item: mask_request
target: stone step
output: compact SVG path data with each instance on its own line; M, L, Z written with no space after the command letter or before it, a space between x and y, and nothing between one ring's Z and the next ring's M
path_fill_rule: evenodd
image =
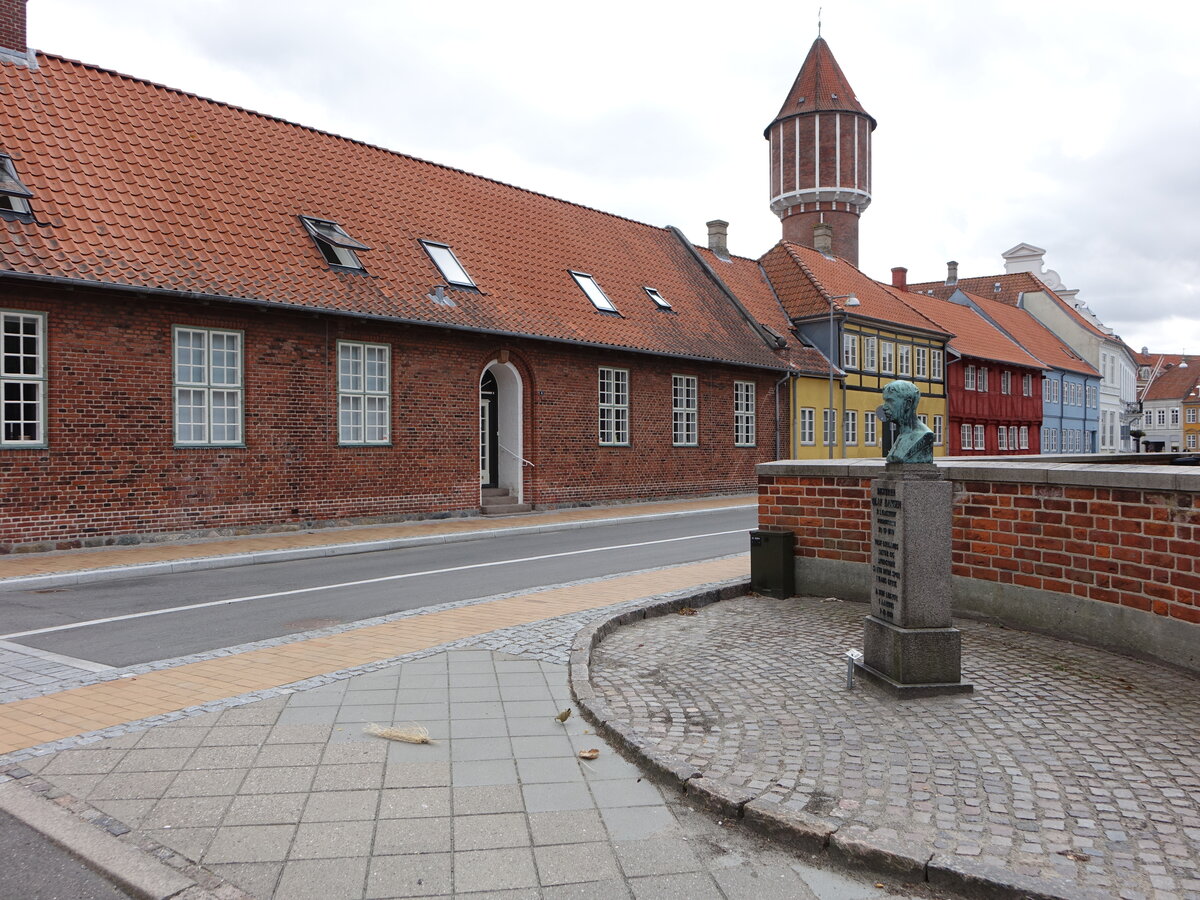
M485 496L481 498L481 505L485 507L500 505L508 505L516 502L516 499L507 492L501 495L497 495Z
M509 503L501 505L486 505L482 507L481 511L484 516L496 516L530 512L532 509L532 505L527 503Z
M500 497L509 496L510 492L508 489L499 487L492 487L488 488L481 488L481 497Z

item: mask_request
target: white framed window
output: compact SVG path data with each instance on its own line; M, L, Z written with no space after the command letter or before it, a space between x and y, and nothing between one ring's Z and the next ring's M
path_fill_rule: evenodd
M944 417L941 415L933 415L933 422L934 443L938 446L942 446L944 442Z
M827 407L823 412L823 445L828 446L836 444L836 411Z
M753 447L756 443L756 386L754 382L734 381L734 440L735 446L744 447Z
M961 447L962 450L972 450L973 446L972 427L968 424L962 424L960 437Z
M925 414L920 414L920 412L917 416L918 421L923 425L928 426L928 416Z
M1188 424L1197 424L1197 409L1194 407L1190 407L1186 409L1185 416L1185 422Z
M999 426L997 430L997 446L999 451L1008 451L1007 431L1004 426Z
M1094 409L1097 405L1098 392L1096 386L1089 385L1086 390L1087 392L1087 406Z
M978 369L977 380L977 391L982 392L988 392L988 370L985 366Z
M854 410L844 410L844 441L845 445L850 446L857 445L858 441L858 411Z
M873 336L863 338L863 367L865 371L876 371L878 366L877 351L878 353L878 339Z
M338 222L306 216L300 216L302 223L316 244L322 255L330 265L348 269L364 269L363 265L357 256L356 251L365 251L371 249L367 245L351 237Z
M1051 452L1058 452L1059 446L1058 429L1049 429L1043 432L1044 442L1047 450Z
M801 408L799 420L799 440L801 445L811 445L815 444L815 408Z
M659 309L668 310L672 309L671 303L664 298L658 290L650 287L643 287L646 293Z
M672 380L673 444L677 446L696 446L698 442L698 397L697 378L693 376L673 375Z
M877 428L877 416L872 412L865 412L863 419L863 436L864 444L870 446L876 445L878 441Z
M1019 427L1019 449L1024 450L1029 449L1029 427L1024 425Z
M337 343L338 371L338 438L341 445L376 445L390 443L390 349L389 345L344 341Z
M1188 450L1193 450L1197 448L1197 435L1194 433L1188 433L1186 437L1186 446Z
M974 425L974 444L976 450L986 450L985 426L981 424Z
M1043 383L1043 401L1047 403L1052 402L1051 383L1052 383L1050 378L1044 378Z
M191 328L177 325L173 330L174 346L173 358L175 441L179 446L203 446L240 445L242 441L242 343L242 332Z
M1001 393L1005 395L1011 395L1012 379L1011 373L1008 369L1001 372Z
M472 288L476 287L475 283L457 258L454 252L448 245L431 241L419 240L420 243L449 285Z
M964 390L972 391L976 390L976 367L973 365L966 365L964 368Z
M881 341L880 346L881 363L880 364L880 372L887 374L893 374L895 371L895 364L894 360L895 350L895 346L894 342L888 341Z
M842 361L843 368L854 369L858 369L858 354L859 344L858 335L854 334L843 334Z
M1024 374L1022 381L1022 395L1028 397L1033 397L1033 378L1032 374Z
M1170 422L1171 426L1178 426L1180 423L1180 408L1171 408L1170 413Z
M1056 379L1051 381L1051 402L1057 404L1060 402L1060 382Z
M618 312L615 306L600 287L596 280L591 275L571 270L570 274L587 297L597 310L614 313Z
M1008 431L1009 447L1014 450L1019 448L1018 437L1018 426L1009 426Z
M31 209L28 201L33 195L21 181L17 173L12 158L6 154L0 153L0 212L14 213L27 215L31 214Z
M899 345L899 370L898 375L906 377L911 377L912 373L911 362L913 348L909 345Z
M627 445L629 441L629 370L604 367L600 367L598 389L598 438L601 445L614 446Z
M1166 427L1166 408L1160 408L1156 410L1157 427Z
M934 348L931 352L931 378L936 381L941 381L944 376L944 351Z
M918 347L915 351L915 377L923 379L928 378L928 369L929 349L926 347Z
M46 445L46 317L43 313L10 311L0 311L0 422L0 446L42 447Z

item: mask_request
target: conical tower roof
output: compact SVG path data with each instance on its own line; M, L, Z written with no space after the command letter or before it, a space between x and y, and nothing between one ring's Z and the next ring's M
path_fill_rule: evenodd
M825 40L818 36L814 41L787 97L773 123L799 114L823 111L837 111L863 114L870 120L872 131L877 123L859 102Z

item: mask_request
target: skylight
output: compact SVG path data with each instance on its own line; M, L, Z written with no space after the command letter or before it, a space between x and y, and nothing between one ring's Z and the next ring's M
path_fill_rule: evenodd
M369 250L370 247L353 238L336 222L301 215L301 220L312 237L329 265L347 268L362 269L362 264L354 251L359 250Z
M462 287L476 287L474 282L456 257L452 250L448 245L421 240L421 244L437 267L442 275L450 285Z
M572 276L591 302L598 310L608 312L618 312L615 306L606 295L592 276L587 274L571 271Z
M0 211L13 212L27 214L31 212L28 201L33 195L19 179L12 158L0 152Z
M644 289L648 295L660 309L672 309L672 305L655 289L650 287L645 287Z

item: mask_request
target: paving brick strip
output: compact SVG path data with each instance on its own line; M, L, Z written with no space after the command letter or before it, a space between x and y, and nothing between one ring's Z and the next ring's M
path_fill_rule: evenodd
M616 614L581 631L571 649L571 686L580 707L601 732L661 779L764 833L846 864L865 864L976 896L1130 900L1200 899L1200 694L1193 676L1071 643L966 621L956 623L963 631L964 678L976 684L974 695L898 701L860 683L847 690L844 652L861 644L865 605L818 599L730 598L728 589L694 598L658 601Z

